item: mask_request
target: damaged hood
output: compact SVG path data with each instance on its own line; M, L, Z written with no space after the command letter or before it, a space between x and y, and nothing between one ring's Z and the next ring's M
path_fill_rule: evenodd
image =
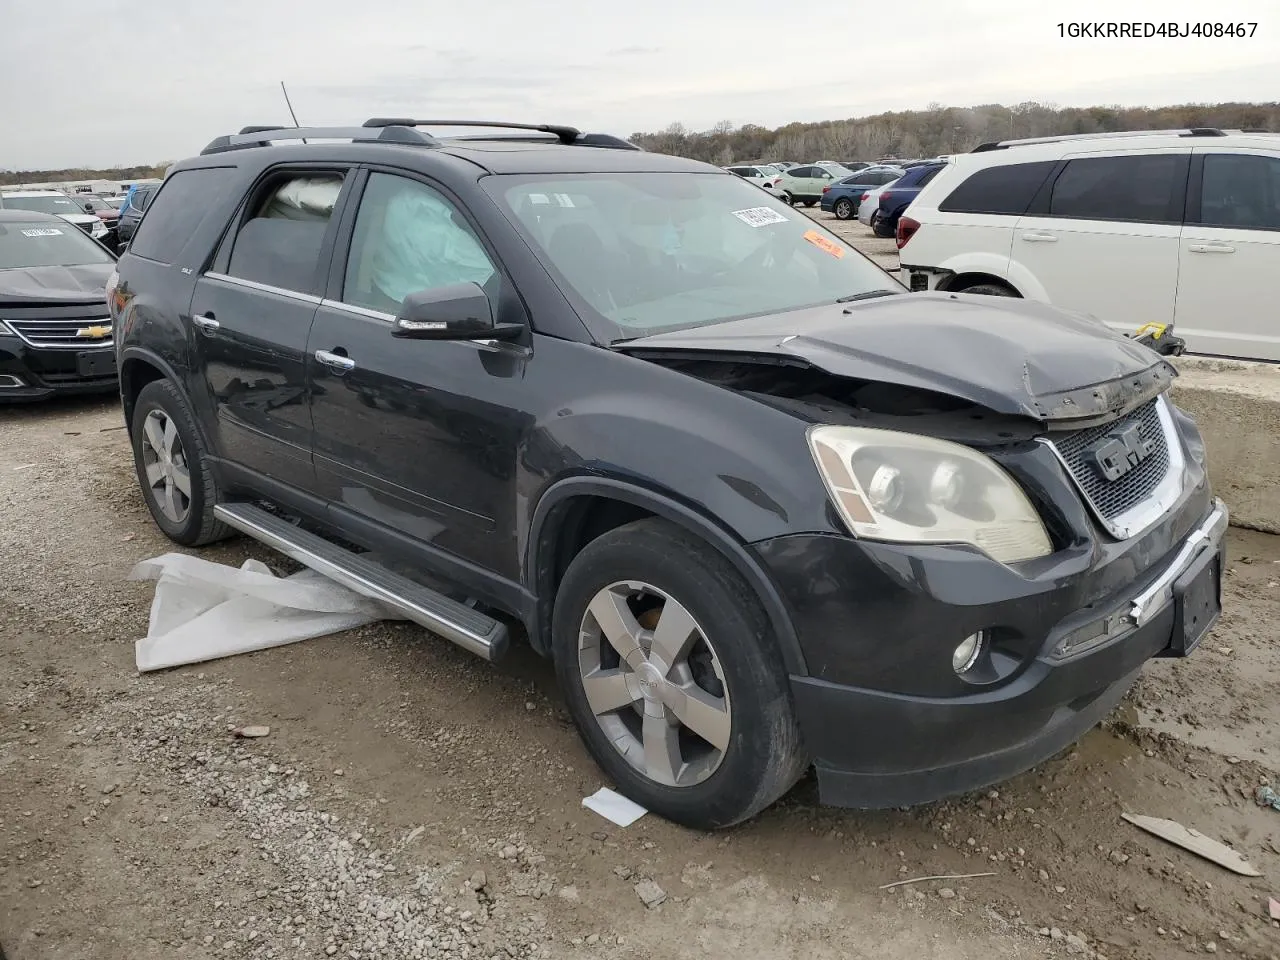
M1177 374L1173 366L1149 348L1114 333L1097 321L1032 301L992 296L918 293L768 315L649 336L617 344L616 349L641 357L716 356L768 362L809 365L832 375L929 390L963 399L1003 414L1029 416L1042 421L1069 420L1118 414L1162 392Z
M106 303L106 283L114 267L113 262L94 264L0 269L0 304L15 305L61 303L74 304L96 302Z

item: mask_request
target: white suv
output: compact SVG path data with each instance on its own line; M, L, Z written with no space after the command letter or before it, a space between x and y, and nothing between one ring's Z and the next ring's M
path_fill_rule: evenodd
M1269 305L1280 260L1280 135L1199 128L1189 130L1076 136L991 143L954 158L922 191L899 220L898 240L903 276L914 290L931 289L1026 297L1092 315L1118 331L1130 333L1147 322L1172 324L1191 352L1280 362L1280 324Z

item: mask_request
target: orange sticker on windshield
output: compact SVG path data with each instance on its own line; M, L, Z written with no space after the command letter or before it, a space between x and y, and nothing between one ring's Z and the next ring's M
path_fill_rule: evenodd
M817 231L810 229L804 233L803 238L828 254L838 259L846 255L844 246L824 236Z

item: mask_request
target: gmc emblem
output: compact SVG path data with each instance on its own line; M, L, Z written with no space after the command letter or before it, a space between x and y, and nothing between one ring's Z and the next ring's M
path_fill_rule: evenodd
M1131 423L1118 430L1110 433L1092 447L1089 451L1100 474L1108 481L1114 482L1130 472L1153 453L1157 446L1156 441L1143 439L1139 423Z

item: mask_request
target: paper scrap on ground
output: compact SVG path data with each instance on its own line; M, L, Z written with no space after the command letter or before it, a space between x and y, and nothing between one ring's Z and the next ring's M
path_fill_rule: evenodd
M647 813L646 809L608 788L602 788L594 794L583 799L582 805L590 809L621 827L627 827Z
M286 578L276 577L264 563L250 559L238 568L172 552L137 564L128 579L157 581L147 637L137 641L134 652L138 671L145 672L267 649L358 627L382 619L402 619L396 613L308 569Z
M1196 854L1242 876L1258 877L1263 875L1233 849L1175 821L1145 816L1122 813L1122 818L1143 830Z

